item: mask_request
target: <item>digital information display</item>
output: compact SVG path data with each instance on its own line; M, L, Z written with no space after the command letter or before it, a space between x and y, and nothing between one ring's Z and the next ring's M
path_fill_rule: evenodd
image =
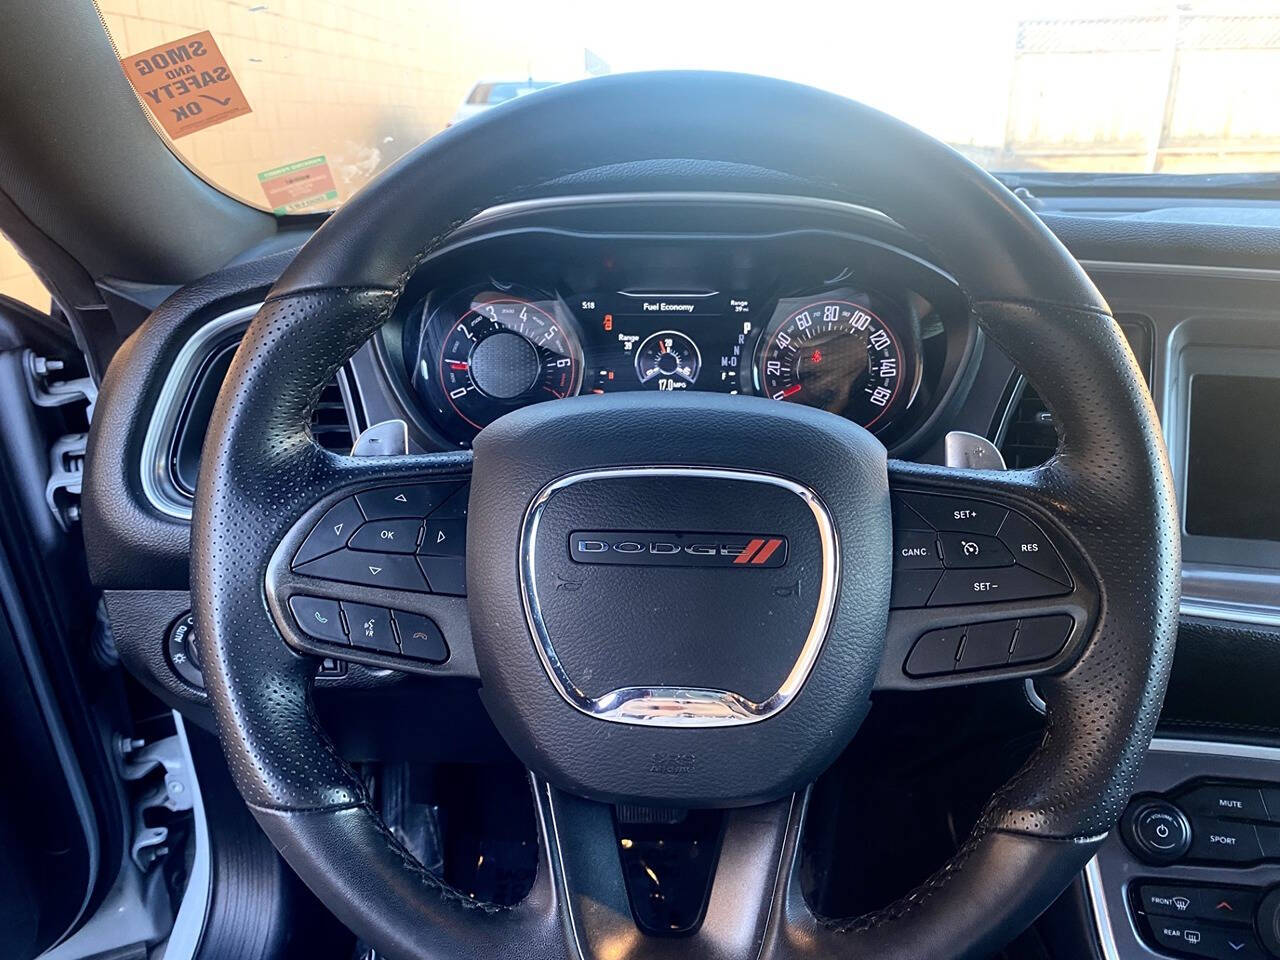
M582 391L599 393L643 389L669 391L692 389L736 393L749 386L751 351L760 330L752 324L750 300L744 295L709 294L603 293L580 295L569 303L580 321L587 368Z
M1189 535L1254 540L1280 541L1280 378L1196 374L1191 380L1185 499L1185 529Z

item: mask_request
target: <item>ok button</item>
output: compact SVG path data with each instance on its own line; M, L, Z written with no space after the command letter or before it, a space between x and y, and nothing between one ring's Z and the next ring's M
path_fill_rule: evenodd
M382 553L411 554L415 551L422 522L417 519L371 521L362 525L351 538L348 545L351 549L374 551Z

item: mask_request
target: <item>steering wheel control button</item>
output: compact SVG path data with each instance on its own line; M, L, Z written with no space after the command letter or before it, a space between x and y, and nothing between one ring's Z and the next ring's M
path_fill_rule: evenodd
M1257 832L1252 824L1202 818L1197 818L1193 821L1195 834L1189 853L1193 859L1224 863L1250 863L1262 859L1262 852Z
M352 535L364 522L365 518L353 497L348 497L330 508L310 532L295 556L292 564L295 568L310 561L340 549L345 546Z
M892 526L895 531L904 530L930 531L934 529L932 525L906 503L899 494L893 494L891 498Z
M318 578L356 584L419 592L427 592L427 582L412 556L349 550L343 550L325 556L302 565L296 569L297 573Z
M470 494L470 482L468 481L463 484L437 507L429 513L432 520L466 520Z
M462 557L437 557L419 556L418 561L429 585L429 593L458 596L465 596L467 592L466 583L466 563Z
M1008 662L1012 664L1034 663L1051 659L1059 654L1065 646L1074 626L1074 620L1066 614L1045 617L1025 618L1019 622L1017 634Z
M1017 627L1017 620L1005 620L967 626L957 669L963 671L991 668L1004 665L1008 659Z
M925 606L942 576L941 571L917 570L894 571L891 589L890 608L908 608Z
M392 626L391 613L387 609L368 605L343 601L341 605L347 620L352 646L398 655L400 651Z
M1053 545L1040 527L1020 514L1010 511L999 529L998 538L1010 552L1015 562L1039 574L1069 586L1072 582L1071 578Z
M424 518L457 490L457 482L435 482L378 488L358 493L356 498L366 518L370 520L401 518Z
M983 501L935 495L903 493L902 497L909 506L937 530L995 536L1008 512L1005 508Z
M448 646L438 626L429 618L416 614L393 610L392 615L395 623L403 656L438 664L445 662L449 656Z
M956 666L960 643L964 634L964 627L956 627L932 631L920 637L913 647L907 661L905 669L909 676L918 677L936 676L953 672Z
M928 602L928 606L941 606L1000 602L1045 597L1069 593L1070 588L1024 568L1012 566L992 569L949 570L944 573Z
M199 689L205 688L201 670L196 635L194 616L190 611L171 626L166 639L166 654L170 664L181 679L190 685Z
M1132 813L1126 815L1123 826L1126 838L1141 858L1154 864L1167 864L1179 860L1192 845L1192 828L1181 810L1170 802L1162 800L1151 800L1140 803Z
M456 520L438 520L433 517L427 521L425 533L418 551L422 555L452 557L461 557L465 554L466 531L465 521Z
M931 531L897 530L894 534L894 569L934 569L942 566L936 543L936 534Z
M421 521L414 519L369 521L357 530L348 545L354 550L383 552L397 554L411 554L415 551L422 526Z
M1014 558L1007 548L997 539L979 534L955 533L941 533L938 537L945 566L949 568L976 568L1005 566L1014 564Z
M1258 788L1232 784L1204 784L1179 795L1179 804L1192 815L1266 822L1269 816L1261 792Z
M347 645L348 639L343 624L338 601L302 596L293 596L289 601L290 608L302 632L315 639Z

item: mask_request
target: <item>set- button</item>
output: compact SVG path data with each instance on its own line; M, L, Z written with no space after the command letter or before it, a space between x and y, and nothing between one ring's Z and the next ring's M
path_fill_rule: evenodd
M894 579L890 605L895 608L960 605L1040 598L1071 593L1072 580L1056 550L1039 526L1018 512L983 501L957 497L903 492L894 495Z

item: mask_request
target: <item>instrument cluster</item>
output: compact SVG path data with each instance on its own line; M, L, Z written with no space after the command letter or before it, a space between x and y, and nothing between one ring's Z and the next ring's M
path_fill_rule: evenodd
M442 432L454 443L466 445L478 431L514 408L576 395L648 390L662 392L697 390L766 396L780 402L801 403L841 415L877 433L889 429L915 401L922 376L922 337L938 326L925 301L906 291L895 296L839 282L809 290L775 291L697 289L549 290L491 279L446 294L426 296L415 309L416 343L407 344L413 390Z

